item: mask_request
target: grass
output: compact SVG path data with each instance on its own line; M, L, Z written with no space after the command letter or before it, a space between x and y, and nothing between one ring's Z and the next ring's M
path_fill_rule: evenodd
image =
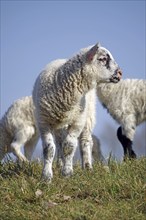
M102 165L95 163L92 171L82 171L78 163L74 167L74 175L69 178L62 177L58 168L54 166L54 176L51 184L48 184L40 180L42 168L42 164L34 162L28 165L28 164L19 165L13 162L8 162L5 164L0 166L0 220L20 220L39 220L43 219L54 220L103 220L146 220L146 158L142 158L137 160L128 160L122 163L118 163L111 161L109 165L109 172L104 169Z

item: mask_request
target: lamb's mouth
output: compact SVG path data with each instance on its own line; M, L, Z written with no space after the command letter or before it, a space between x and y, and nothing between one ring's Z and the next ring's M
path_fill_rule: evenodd
M117 69L110 79L110 82L114 82L115 83L119 82L122 76L122 71L119 69Z
M119 77L115 76L113 76L110 78L110 82L116 83L120 81Z

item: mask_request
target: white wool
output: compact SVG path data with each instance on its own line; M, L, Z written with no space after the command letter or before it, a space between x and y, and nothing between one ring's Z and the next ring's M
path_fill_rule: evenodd
M121 80L118 84L110 83L111 84L101 83L101 84L97 86L97 95L100 101L114 119L121 125L122 129L122 134L132 142L134 137L135 131L137 126L146 120L146 80L134 79L124 79L126 80Z

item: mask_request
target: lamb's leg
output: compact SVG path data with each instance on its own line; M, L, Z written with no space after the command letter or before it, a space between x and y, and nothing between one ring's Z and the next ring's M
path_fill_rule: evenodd
M124 153L124 161L127 157L132 158L136 158L136 155L132 148L132 146L133 142L125 135L122 134L122 127L119 127L117 131L117 136L119 140L123 147Z
M57 165L58 167L62 167L63 166L63 162L62 151L62 147L61 143L57 142L56 144L57 158Z
M28 161L26 157L22 154L21 150L21 146L25 143L18 141L17 139L13 139L15 140L10 144L12 145L10 145L12 153L15 155L20 162L27 162Z
M11 144L10 145L11 152L15 155L20 162L26 161L24 162L27 162L28 161L26 157L25 157L21 151L21 147L26 143L29 138L29 137L31 130L30 128L30 130L26 128L22 128L22 130L20 130L16 133L14 138Z
M74 123L69 126L68 128L63 131L64 136L63 139L64 140L62 144L62 152L63 164L62 173L64 176L68 176L72 175L73 171L73 159L78 143L78 138L80 135L82 131L85 124L86 117L86 112L81 112L80 116L75 119Z
M42 178L50 182L53 176L52 165L55 154L55 147L56 149L53 137L54 136L50 133L52 132L45 132L44 134L44 131L42 136L41 134L42 139L43 149L44 160L44 164L42 174Z
M70 135L69 133L63 142L62 147L63 163L62 173L64 176L68 176L72 175L73 171L73 157L75 153L77 146L77 137L71 134Z
M96 161L100 161L102 164L106 166L107 164L107 162L104 157L101 151L101 147L99 139L94 135L92 135L93 145L92 152L92 156L95 162Z
M38 135L34 135L24 146L24 153L26 158L30 161L32 157L34 151L39 138L39 136Z
M62 149L62 141L63 137L62 130L57 130L59 131L55 132L55 137L56 151L57 162L57 166L58 168L62 168L63 164Z
M93 142L92 138L91 133L88 133L88 135L85 129L83 129L83 131L80 136L79 139L79 143L81 156L82 162L82 167L83 169L88 168L92 168L92 154Z

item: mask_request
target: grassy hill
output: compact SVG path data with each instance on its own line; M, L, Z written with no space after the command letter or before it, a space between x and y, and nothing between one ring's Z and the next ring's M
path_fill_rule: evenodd
M93 171L85 171L81 170L80 165L76 164L74 167L74 175L69 178L62 177L58 168L54 166L54 177L51 184L47 184L40 180L42 164L34 162L32 164L20 166L13 162L9 162L2 166L0 166L0 220L45 220L43 219L52 220L113 220L146 220L146 158L142 158L137 160L127 161L120 164L115 162L111 161L109 165L109 172L103 168L103 166L97 163L94 164Z

